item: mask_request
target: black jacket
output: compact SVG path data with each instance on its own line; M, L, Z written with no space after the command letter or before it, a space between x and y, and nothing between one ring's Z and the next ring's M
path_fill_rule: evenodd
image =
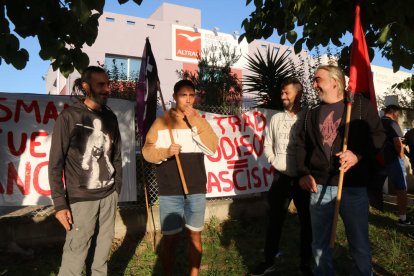
M348 142L348 149L357 155L359 161L355 166L346 172L344 179L344 186L365 186L371 181L376 168L376 164L375 155L383 146L386 136L380 119L376 111L368 100L362 96L356 95L352 109ZM297 157L299 177L310 174L314 177L317 184L333 186L338 185L339 173L339 159L335 154L342 151L344 132L345 132L346 110L345 106L340 126L338 128L338 133L333 143L330 158L328 159L323 151L322 136L319 127L319 120L320 106L311 109L306 112L302 131L300 131L297 143Z

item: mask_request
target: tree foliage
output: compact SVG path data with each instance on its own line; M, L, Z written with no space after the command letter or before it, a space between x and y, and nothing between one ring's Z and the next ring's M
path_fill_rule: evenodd
M198 68L197 72L191 72L187 70L182 70L177 72L180 78L185 79L190 79L195 85L197 95L202 105L219 106L239 106L242 100L242 85L236 74L231 71L231 67L240 59L241 54L237 53L236 47L235 49L226 44L221 43L219 46L213 45L203 50L203 53L198 62Z
M409 91L411 91L411 93L414 93L414 75L411 75L411 77L405 79L403 82L392 85L392 89L398 88L396 89L403 89Z
M340 58L340 64L349 64L350 45L342 45L341 40L347 32L353 33L356 0L343 0L339 1L329 0L254 0L255 10L242 23L245 33L240 36L240 40L246 37L249 42L259 38L269 38L276 31L281 38L280 43L284 45L287 39L294 47L296 53L300 53L304 44L310 50L319 45L326 47L331 43L339 47L344 46ZM378 50L382 56L391 61L394 71L398 71L400 67L412 69L414 62L414 17L412 0L363 0L361 4L361 21L366 34L366 39L371 60L374 56L374 49ZM298 35L296 27L302 27L302 33ZM247 0L246 5L250 4L253 0Z
M119 69L114 58L112 61L113 63L110 70L106 67L105 68L106 71L110 80L110 97L115 98L123 99L132 101L136 101L136 81L137 83L139 73L134 71L131 75L136 76L136 79L128 79L128 76L126 74L125 66L122 62Z
M44 60L52 60L53 71L59 69L64 76L68 76L75 68L80 72L89 65L89 57L81 50L85 44L90 46L95 42L98 32L98 19L102 15L105 2L104 0L0 0L0 66L3 59L7 64L11 64L17 69L24 69L29 59L29 54L27 50L20 47L19 38L37 37L41 49L38 55ZM130 0L117 0L122 5ZM132 0L140 6L142 0Z
M386 92L382 95L377 96L377 104L379 109L381 110L385 109L386 105L385 103L388 96L397 97L398 101L398 106L402 108L413 109L412 93L410 93L409 89L392 87L388 88Z

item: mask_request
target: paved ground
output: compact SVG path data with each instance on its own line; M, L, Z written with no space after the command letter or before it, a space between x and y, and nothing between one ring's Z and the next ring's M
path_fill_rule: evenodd
M49 215L54 212L53 207L51 206L0 206L0 218L8 218L24 216L37 216L35 215L45 216Z
M395 204L396 204L396 197L395 195L385 194L384 195L384 203ZM414 206L414 195L413 193L409 193L411 194L408 194L408 206Z

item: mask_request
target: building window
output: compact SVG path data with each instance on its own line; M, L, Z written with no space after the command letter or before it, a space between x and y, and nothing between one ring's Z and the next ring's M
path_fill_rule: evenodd
M112 55L106 55L105 60L105 68L108 72L108 74L111 80L129 80L134 81L138 79L140 68L141 63L141 59L129 57Z

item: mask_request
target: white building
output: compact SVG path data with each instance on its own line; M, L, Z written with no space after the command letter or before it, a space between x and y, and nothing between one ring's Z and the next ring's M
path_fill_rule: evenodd
M114 61L118 68L122 67L124 74L129 78L137 78L146 37L149 37L154 55L157 63L158 72L164 97L167 102L172 99L172 88L178 80L177 72L183 69L192 71L197 69L197 53L210 46L225 43L236 48L242 55L241 59L231 68L241 79L246 72L244 68L246 63L245 55L258 51L265 51L267 47L276 47L283 51L289 47L269 42L261 41L254 41L248 44L245 40L238 45L238 34L230 34L220 33L217 29L207 30L201 28L201 11L197 9L164 3L148 18L142 18L105 12L99 19L99 34L92 47L85 46L84 51L89 55L90 65L100 65L105 64L105 68L112 69ZM46 79L46 93L67 95L71 92L73 80L79 77L79 72L74 72L66 79L57 71L53 71L50 66Z
M290 47L270 42L256 40L249 44L245 40L238 45L238 34L230 34L220 33L217 29L207 30L201 28L201 10L185 7L167 3L163 3L148 19L106 12L99 18L99 32L96 40L92 47L85 46L84 52L88 54L91 65L105 64L106 68L111 69L114 63L121 68L128 79L137 78L146 37L149 37L154 55L157 63L158 72L164 97L166 102L172 99L172 89L175 83L179 80L176 72L183 69L193 71L197 69L197 53L210 46L222 43L228 44L242 54L242 58L232 67L232 71L241 79L247 72L244 68L246 64L245 55L258 51L264 51L269 47L274 47L284 51ZM79 77L79 72L74 72L66 80L58 71L54 72L50 66L46 79L46 94L70 94L72 87L73 80Z
M258 50L264 52L268 47L280 49L282 51L289 49L289 47L271 42L256 40L249 44L245 41L238 44L238 35L221 33L217 29L209 30L201 29L201 10L167 3L163 3L149 18L142 18L105 12L99 19L99 32L96 40L92 47L85 46L84 51L89 55L90 65L103 65L110 70L115 62L118 68L122 68L124 75L129 79L137 78L146 37L149 37L157 64L162 91L166 102L172 99L172 87L178 79L176 71L185 70L193 71L197 69L197 53L208 46L223 42L235 47L243 56L233 68L233 72L241 78L249 72L244 68L246 64L245 55L252 54ZM383 97L393 84L399 82L412 75L401 71L393 73L392 69L372 65L374 84L377 97ZM79 77L79 72L74 72L66 80L58 71L54 72L50 66L47 73L46 82L46 94L70 94L72 87L73 80ZM386 104L398 102L395 97L388 97ZM306 52L301 52L306 56Z

